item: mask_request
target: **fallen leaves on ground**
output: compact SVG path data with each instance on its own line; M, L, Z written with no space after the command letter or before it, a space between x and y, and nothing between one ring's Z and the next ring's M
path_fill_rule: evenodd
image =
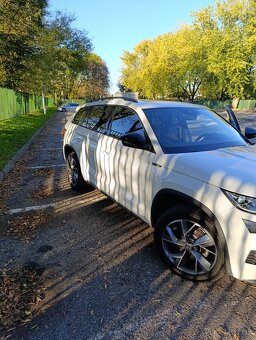
M30 262L19 269L15 271L6 269L7 268L0 269L0 332L4 335L16 328L16 326L30 322L34 313L36 307L43 298L45 289L43 288L42 279L42 275L44 268L34 262Z
M27 241L31 240L34 236L38 228L39 227L46 222L49 217L49 213L48 215L44 210L40 210L36 212L26 213L20 216L15 217L12 219L8 221L8 225L6 234L16 239L24 240Z
M49 186L43 185L39 187L38 186L37 190L34 191L30 194L31 198L35 199L40 198L50 197L54 195L54 189L52 188L47 187Z
M41 176L53 176L55 172L53 169L49 168L44 168L40 169L36 169L32 172L32 176L36 177Z
M17 190L18 183L23 180L24 176L25 167L21 165L21 161L20 161L16 163L20 165L16 167L15 167L9 174L5 176L0 188L0 214L3 214L7 212L8 208L8 200ZM15 177L15 181L13 180Z
M0 198L1 196L0 203L0 214L2 214L6 212L7 211L7 207L6 202L4 198L4 192L1 187L0 192Z

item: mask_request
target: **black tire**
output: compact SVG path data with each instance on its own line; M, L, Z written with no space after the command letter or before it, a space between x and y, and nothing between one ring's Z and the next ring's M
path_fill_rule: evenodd
M223 268L224 264L224 253L223 246L218 236L217 231L213 223L202 211L198 210L193 207L184 205L179 205L163 213L157 222L155 228L155 245L162 258L173 271L186 279L198 281L210 280L219 275Z
M66 108L62 108L62 112L66 113L65 112L67 111Z
M83 178L82 175L79 162L77 156L75 152L71 152L67 157L66 162L67 166L68 178L70 185L73 190L78 191L80 192L85 190L86 186L86 183Z

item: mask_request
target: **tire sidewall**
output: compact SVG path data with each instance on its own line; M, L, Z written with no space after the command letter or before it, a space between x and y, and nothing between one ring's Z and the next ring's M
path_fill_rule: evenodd
M69 164L68 160L73 158L76 161L78 170L78 178L77 183L73 183L70 179L69 174L68 177L69 183L72 189L76 191L83 191L85 188L85 182L82 175L79 161L77 156L75 152L73 150L67 157L67 170L70 171Z

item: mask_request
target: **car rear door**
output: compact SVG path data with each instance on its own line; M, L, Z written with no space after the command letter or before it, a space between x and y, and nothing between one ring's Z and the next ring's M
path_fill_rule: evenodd
M108 188L106 185L106 176L108 169L108 159L106 150L108 138L107 133L108 121L109 117L106 110L106 106L102 105L91 106L90 112L84 121L82 125L88 130L87 137L87 141L83 144L84 146L82 153L82 162L84 165L82 171L84 178L92 184L99 188L101 190L109 194Z
M72 147L75 151L79 160L80 165L82 170L83 168L84 170L84 159L83 155L84 151L87 147L86 148L87 141L87 137L88 131L84 128L83 123L83 122L90 111L90 107L82 107L75 115L73 119L72 120L72 127L73 128L69 129L69 133L68 140L69 140Z
M111 106L108 110L112 110L108 133L108 138L105 147L105 151L108 158L107 165L108 163L107 171L105 179L109 194L112 197L118 202L137 215L146 220L148 204L152 196L152 177L154 176L155 168L152 163L155 161L155 154L152 146L144 149L124 146L120 139L125 133L135 132L146 135L146 132L138 115L133 109L122 106Z

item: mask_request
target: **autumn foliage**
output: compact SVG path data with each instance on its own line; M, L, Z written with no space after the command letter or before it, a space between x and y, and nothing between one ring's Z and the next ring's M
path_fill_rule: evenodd
M252 0L225 0L217 2L213 5L193 14L194 20L192 24L183 26L174 33L167 33L159 36L154 39L140 42L131 52L125 51L122 57L123 65L120 82L124 87L136 92L139 92L141 96L149 98L168 98L175 97L192 100L198 96L209 99L242 98L246 99L255 98L256 74L253 70L256 63L256 2Z

